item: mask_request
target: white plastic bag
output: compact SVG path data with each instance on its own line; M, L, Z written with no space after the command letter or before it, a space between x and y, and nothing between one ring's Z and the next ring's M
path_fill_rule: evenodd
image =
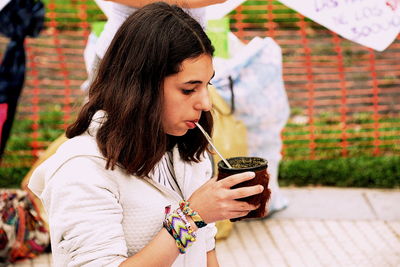
M267 159L269 163L268 170L271 176L270 185L272 191L271 206L277 209L287 205L286 201L280 194L277 179L279 162L281 158L282 140L280 134L289 117L290 111L289 104L282 77L282 61L281 50L278 44L271 38L262 38L256 37L248 44L239 48L231 54L235 56L228 60L216 58L214 62L216 74L212 82L227 103L231 103L231 95L229 81L229 77L233 79L234 102L235 106L234 115L246 125L247 129L248 151L250 156L259 156Z

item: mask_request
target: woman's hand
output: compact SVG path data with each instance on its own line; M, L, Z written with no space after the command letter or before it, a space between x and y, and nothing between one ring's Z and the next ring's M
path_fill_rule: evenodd
M246 202L235 200L261 193L264 189L262 185L258 185L233 189L231 187L242 182L255 178L254 172L245 172L233 175L232 175L218 181L216 177L214 177L205 183L205 184L195 191L189 199L190 207L199 214L206 223L214 222L220 220L235 218L247 215L252 210L258 208L258 206L251 205Z

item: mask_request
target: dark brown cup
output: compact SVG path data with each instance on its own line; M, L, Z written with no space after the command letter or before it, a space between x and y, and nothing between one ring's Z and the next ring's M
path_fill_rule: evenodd
M249 171L254 172L256 176L252 179L238 184L232 187L232 189L243 187L251 186L260 184L264 186L264 190L262 193L255 195L239 199L238 200L246 202L255 205L261 204L256 210L250 211L246 216L230 219L232 222L237 221L248 218L259 218L264 217L266 210L266 204L269 199L271 193L269 188L268 190L269 176L267 170L268 164L267 160L257 157L234 157L226 159L233 168L228 168L226 164L222 160L218 164L218 175L217 179L219 180L231 175L235 174Z

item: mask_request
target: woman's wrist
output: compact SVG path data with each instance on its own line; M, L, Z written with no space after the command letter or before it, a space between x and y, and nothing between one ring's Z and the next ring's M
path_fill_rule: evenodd
M187 248L194 242L196 241L196 237L195 230L197 230L195 221L193 221L193 227L186 216L183 211L178 207L174 212L170 213L171 209L171 205L165 206L165 218L163 222L163 226L174 239L178 248L180 253L182 254L186 253Z
M202 218L198 212L194 210L190 207L190 203L189 201L181 200L179 203L180 208L184 214L191 217L191 218L198 228L201 228L207 225Z

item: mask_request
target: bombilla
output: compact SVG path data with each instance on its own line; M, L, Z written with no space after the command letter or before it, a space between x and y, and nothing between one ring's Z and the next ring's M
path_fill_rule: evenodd
M208 134L202 127L198 122L195 122L195 124L200 130L206 138L207 140L214 150L219 156L221 158L228 168L232 168L232 167L229 163L220 153L214 145L211 138Z

